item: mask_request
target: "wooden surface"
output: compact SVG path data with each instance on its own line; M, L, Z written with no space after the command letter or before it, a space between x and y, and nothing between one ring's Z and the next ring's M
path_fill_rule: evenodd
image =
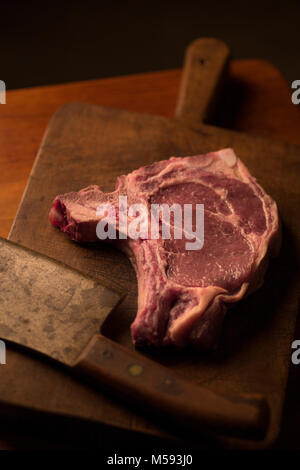
M36 90L16 91L8 94L8 105L1 107L1 143L4 150L0 156L6 161L2 177L8 186L1 185L1 190L5 189L1 199L3 206L1 213L3 235L7 234L3 222L9 226L21 191L26 179L26 167L27 174L44 127L51 113L62 103L71 100L78 100L111 105L156 114L172 115L174 112L180 74L178 70L149 75L75 84ZM291 105L289 92L280 74L271 66L263 62L251 61L244 61L231 64L230 80L227 89L241 93L236 101L236 95L230 93L230 99L233 104L230 108L232 112L226 116L227 122L232 126L239 129L247 129L261 134L272 135L296 141L298 137L299 116L297 108ZM220 111L216 119L224 123L224 116ZM2 139L10 133L11 139ZM278 118L273 109L278 109ZM282 115L287 116L283 121ZM296 416L294 411L290 415ZM232 83L236 84L233 90ZM261 127L263 122L265 127Z
M261 396L248 395L228 396L215 394L208 389L181 378L179 374L175 373L168 367L164 367L149 359L143 355L124 347L100 334L101 335L94 336L79 358L74 367L80 376L89 380L102 392L103 386L115 393L117 399L127 398L129 406L133 406L142 413L146 409L150 414L157 415L160 420L164 419L176 424L178 423L189 432L194 431L206 433L224 433L239 437L242 435L251 439L262 439L268 430L269 422L269 411L267 401Z

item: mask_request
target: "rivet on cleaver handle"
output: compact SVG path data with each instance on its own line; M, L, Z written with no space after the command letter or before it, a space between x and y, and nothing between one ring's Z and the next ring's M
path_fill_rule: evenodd
M175 421L181 428L188 427L205 430L210 433L217 431L261 440L266 434L269 418L269 409L266 401L260 396L243 396L235 397L216 394L202 387L191 383L168 369L141 355L131 351L101 335L96 335L73 366L78 373L90 378L95 383L106 386L118 392L122 397L126 397L143 408L162 413Z

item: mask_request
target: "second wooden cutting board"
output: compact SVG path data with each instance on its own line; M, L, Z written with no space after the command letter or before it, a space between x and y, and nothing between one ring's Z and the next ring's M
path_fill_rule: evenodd
M136 281L134 272L125 256L112 248L100 243L93 246L75 244L48 223L48 214L52 201L57 194L79 189L90 184L98 184L105 192L114 189L115 178L140 166L168 157L196 154L231 146L266 190L278 203L284 226L284 242L280 257L272 263L262 289L232 309L227 316L219 350L211 355L198 352L150 351L145 353L195 381L221 393L263 393L271 405L271 426L265 442L256 446L266 446L278 435L290 354L290 348L297 311L297 266L299 221L297 215L300 199L297 179L300 151L298 147L217 128L203 124L203 120L210 114L225 68L228 57L227 47L215 40L198 40L188 49L176 120L75 103L66 105L55 114L48 128L34 167L10 236L11 240L46 254L99 279L105 284L129 292L125 300L106 323L106 335L131 348L129 326L136 313ZM85 418L128 429L160 435L164 424L156 425L147 421L103 394L97 393L38 360L21 355L16 351L11 351L11 366L5 369L0 385L0 400L38 410ZM231 441L227 445L253 446L253 443Z

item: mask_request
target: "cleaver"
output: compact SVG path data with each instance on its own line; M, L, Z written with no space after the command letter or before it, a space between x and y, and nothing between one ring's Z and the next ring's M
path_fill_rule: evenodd
M109 314L122 299L122 295L105 287L95 280L52 259L16 244L0 238L0 339L19 346L30 352L38 353L42 359L47 357L79 378L113 393L122 399L126 399L139 406L139 409L153 412L174 422L181 428L193 428L205 433L223 433L261 439L265 436L269 422L269 411L267 403L261 395L247 395L235 397L217 394L186 380L166 367L162 366L138 353L128 349L100 334L101 326ZM7 361L9 366L9 355Z

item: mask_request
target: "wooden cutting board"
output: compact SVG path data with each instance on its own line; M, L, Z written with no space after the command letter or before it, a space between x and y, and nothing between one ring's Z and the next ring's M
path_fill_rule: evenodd
M278 202L283 224L283 246L279 258L272 262L262 289L232 308L226 318L219 350L210 354L198 352L144 351L148 355L198 383L221 393L263 393L269 401L271 409L271 426L263 444L234 440L222 440L227 446L264 447L273 442L278 434L291 352L291 346L298 307L298 264L300 247L298 235L300 227L298 212L300 193L298 181L300 158L300 147L214 127L203 123L209 120L221 88L229 53L225 45L216 40L202 39L193 43L187 51L182 84L175 119L143 115L109 108L95 107L86 104L70 103L58 110L51 120L40 149L10 235L11 240L57 259L101 280L105 284L127 292L126 299L106 323L105 332L111 338L132 349L129 326L136 313L136 281L134 272L125 256L113 248L101 243L91 246L75 244L48 223L48 214L52 201L57 194L81 188L90 184L98 184L106 191L112 191L116 176L129 172L138 167L173 155L178 156L201 153L231 146L266 190ZM151 423L115 401L107 395L96 392L51 366L10 348L9 353L9 366L1 369L0 402L44 412L82 418L126 429L164 436L164 423Z

